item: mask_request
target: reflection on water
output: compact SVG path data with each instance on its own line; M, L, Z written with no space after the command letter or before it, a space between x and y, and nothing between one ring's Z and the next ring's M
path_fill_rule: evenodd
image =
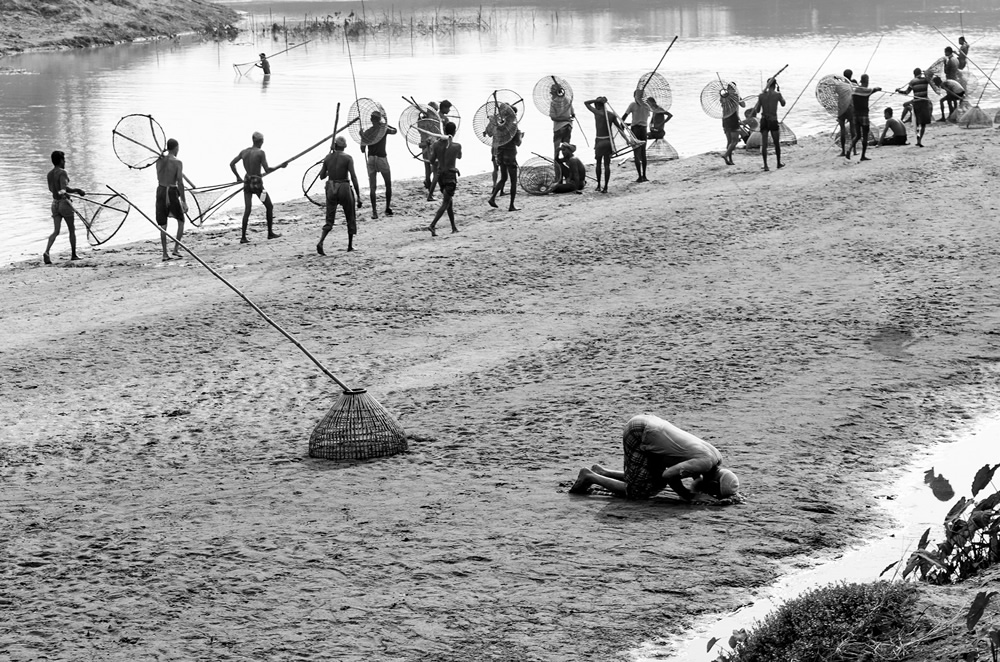
M674 118L667 126L667 139L683 156L724 147L721 126L700 109L699 91L718 74L737 81L745 93L754 93L767 75L789 63L780 83L790 106L803 93L786 122L799 136L828 130L831 123L806 85L835 42L841 42L823 71L863 70L882 34L884 38L868 69L874 84L891 89L906 82L913 67L930 64L948 43L930 27L935 24L955 39L960 21L954 6L903 0L826 2L755 0L733 3L632 0L561 2L542 0L531 5L494 5L481 11L490 29L446 34L386 33L360 38L351 45L358 93L381 101L394 123L405 105L401 94L424 100L450 98L468 121L457 137L465 145L464 174L486 171L490 166L489 150L471 134L471 117L494 88L514 89L528 98L539 77L558 73L575 87L577 111L583 113L582 100L603 94L622 112L640 75L653 68L674 34L681 36L660 70L672 85ZM331 132L337 102L344 117L355 94L344 39L328 36L274 58L270 80L255 71L244 77L234 75L232 64L284 49L284 37L262 37L259 31L229 43L168 41L100 49L7 57L3 66L31 73L0 76L0 206L5 237L0 263L40 253L50 226L45 178L52 149L64 150L73 184L92 191L110 182L151 211L155 179L151 170L129 171L115 159L109 133L121 116L131 113L151 113L178 142L187 175L199 186L229 181L228 161L250 143L251 132L262 130L270 163L277 163ZM267 1L229 5L252 12L255 26L288 15L288 21L362 9L352 3ZM996 26L998 13L988 2L964 2L963 24L973 46L972 58L991 66L1000 43L986 36ZM269 178L268 189L277 200L299 197L301 173L323 155L319 149ZM551 123L528 99L522 157L550 151ZM418 177L422 169L396 137L387 146L395 179ZM461 3L417 0L408 11L413 15L481 10ZM595 127L583 115L573 138L587 159ZM388 20L389 14L400 20L396 6L367 2L366 14ZM150 229L128 223L122 239L153 238ZM875 104L873 118L881 115L881 105L902 100L886 95Z

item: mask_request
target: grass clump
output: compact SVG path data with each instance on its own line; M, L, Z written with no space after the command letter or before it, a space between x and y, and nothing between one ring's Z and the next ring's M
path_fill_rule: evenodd
M748 633L744 629L734 633L729 642L730 650L719 654L717 662L846 662L902 660L914 632L916 591L910 584L879 581L866 583L843 583L833 584L807 592L776 609Z

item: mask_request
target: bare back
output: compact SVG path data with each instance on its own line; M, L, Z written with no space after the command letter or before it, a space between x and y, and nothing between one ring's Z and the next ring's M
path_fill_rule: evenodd
M158 159L155 163L158 184L162 186L183 188L182 167L182 162L170 154L168 154Z
M263 176L264 172L268 169L265 152L262 148L253 146L245 149L241 151L238 157L241 161L248 176Z

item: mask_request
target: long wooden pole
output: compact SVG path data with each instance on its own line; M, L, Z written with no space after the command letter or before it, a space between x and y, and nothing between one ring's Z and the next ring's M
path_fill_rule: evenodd
M795 106L802 95L810 86L813 80L825 64L836 48L839 44L841 40L838 40L819 66L792 104L782 117L781 122L787 117Z
M214 276L222 282L239 296L257 313L269 324L273 327L305 354L320 370L346 391L352 390L322 363L307 349L302 345L300 341L269 317L263 310L240 290L222 276L187 246L173 238L166 230L166 226L159 226L140 208L108 184L108 189L120 196L131 208L135 210L169 240L173 241L210 272Z
M657 72L669 51L677 40L679 35L675 35L663 54L660 59L653 71L643 84L642 88L640 88L640 99L648 83L653 77Z

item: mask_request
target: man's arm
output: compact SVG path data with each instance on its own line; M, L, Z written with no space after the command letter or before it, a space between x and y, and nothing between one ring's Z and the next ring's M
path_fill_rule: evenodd
M357 206L359 209L363 207L362 199L360 195L360 191L357 176L355 172L353 158L348 155L348 169L353 185L356 196Z
M780 103L780 105L784 107L787 103L779 91L778 95L778 99Z
M391 126L386 125L386 133L389 135L393 135L397 134L397 129Z
M889 130L889 126L888 122L887 122L876 144L876 148L880 146L884 140Z
M663 111L664 119L664 124L668 122L672 119L673 115L673 114L666 110Z
M188 206L186 200L183 173L183 165L182 161L175 159L177 167L176 170L176 186L178 187L179 197L182 209L185 214L188 210Z
M242 150L239 154L234 157L230 163L230 167L238 182L242 182L243 178L238 172L236 168L236 164L241 161L243 154Z
M67 172L63 170L59 179L59 189L81 196L85 196L87 194L82 189L69 187L69 177Z
M326 179L328 175L327 165L327 161L325 158L322 162L321 171L320 169L319 178L322 179Z

